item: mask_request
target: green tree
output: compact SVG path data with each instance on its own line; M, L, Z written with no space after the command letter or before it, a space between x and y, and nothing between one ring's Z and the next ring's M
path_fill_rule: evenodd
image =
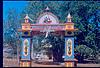
M9 9L6 21L4 22L3 23L4 31L3 29L4 32L3 33L4 37L3 35L4 39L3 41L5 41L3 42L9 45L9 47L13 49L13 51L11 52L16 53L17 49L18 42L16 41L18 41L17 37L18 39L17 35L18 31L17 30L19 25L18 21L19 23L18 19L18 15L16 11L16 9Z
M81 60L82 62L84 58L88 58L93 54L93 50L87 46L85 45L78 45L80 46L76 46L75 51L76 52L80 54Z

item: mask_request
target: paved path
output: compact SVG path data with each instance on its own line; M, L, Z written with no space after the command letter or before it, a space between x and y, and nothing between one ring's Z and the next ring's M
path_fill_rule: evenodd
M18 61L15 59L3 59L3 67L18 67Z
M77 67L100 67L100 64L77 64Z
M18 63L17 59L3 59L3 67L18 67ZM34 62L32 62L32 67L63 67L61 65L53 64L38 64ZM77 64L77 67L100 67L100 64Z

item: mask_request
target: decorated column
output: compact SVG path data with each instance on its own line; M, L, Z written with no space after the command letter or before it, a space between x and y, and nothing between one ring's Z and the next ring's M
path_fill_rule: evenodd
M31 50L30 52L31 48L30 50L31 44L31 26L28 19L29 18L27 14L26 17L23 19L25 19L25 23L22 24L22 29L20 30L22 34L21 33L21 38L22 42L21 47L20 60L20 67L30 67L31 65Z
M65 67L74 67L76 62L78 61L75 59L74 58L74 31L78 30L74 28L74 24L71 20L71 18L72 18L70 14L68 14L67 19L67 21L65 25L66 26L65 29L65 60L64 58L65 63Z

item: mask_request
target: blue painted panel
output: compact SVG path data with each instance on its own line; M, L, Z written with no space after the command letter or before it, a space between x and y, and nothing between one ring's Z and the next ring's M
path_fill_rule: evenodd
M22 42L21 49L21 59L26 60L30 60L30 38L22 38ZM28 50L28 55L25 56L24 51L24 45L25 47L24 41L27 40L28 40L28 46L27 44Z
M74 59L74 37L65 37L65 60L70 59ZM68 39L72 40L72 55L70 56L67 55L67 45L68 47L67 43Z

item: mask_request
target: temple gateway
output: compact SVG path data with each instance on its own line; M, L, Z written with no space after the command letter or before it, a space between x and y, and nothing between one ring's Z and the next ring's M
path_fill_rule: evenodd
M26 22L22 23L22 26L19 30L18 28L19 33L20 31L21 33L20 37L21 35L22 44L19 46L21 46L20 59L19 58L20 62L19 64L21 68L22 67L31 67L32 59L31 53L32 51L31 52L32 48L32 40L35 40L31 38L33 37L31 36L42 34L46 34L45 38L46 37L47 37L49 32L50 33L57 35L61 34L64 35L65 43L65 44L61 46L64 46L65 53L64 55L64 59L65 67L72 67L76 66L77 61L74 57L74 32L79 29L74 28L74 24L71 19L73 18L71 17L70 13L68 14L66 23L60 23L57 17L57 15L56 17L53 13L49 12L49 8L48 7L44 10L46 11L42 14L40 14L40 15L37 19L36 24L32 24L29 22L30 18L27 13L24 19L26 20L24 21Z

